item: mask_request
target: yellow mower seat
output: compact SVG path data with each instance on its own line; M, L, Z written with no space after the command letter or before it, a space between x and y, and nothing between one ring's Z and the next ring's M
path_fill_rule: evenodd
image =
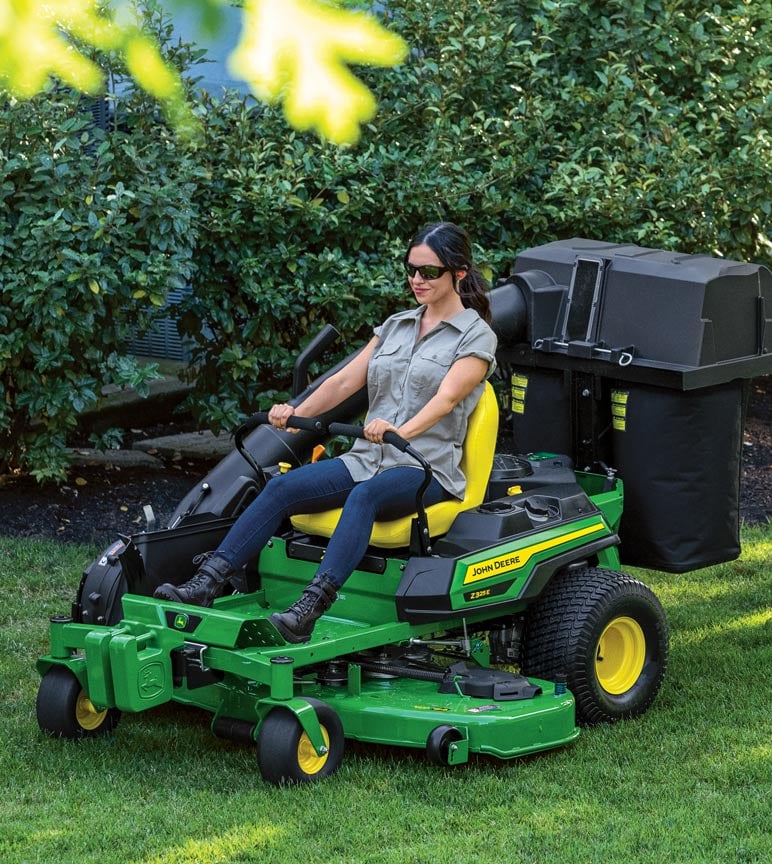
M466 479L466 491L463 500L447 500L428 506L426 510L431 538L441 535L448 531L457 514L482 504L492 467L498 430L498 406L496 396L490 383L486 382L480 400L470 416L462 453L461 467ZM409 546L413 516L410 515L393 520L375 523L370 537L370 546L392 548ZM324 537L331 537L343 509L337 508L314 514L299 514L291 517L292 526L307 534Z

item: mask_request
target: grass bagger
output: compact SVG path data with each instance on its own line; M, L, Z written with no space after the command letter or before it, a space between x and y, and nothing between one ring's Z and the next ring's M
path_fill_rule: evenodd
M147 530L117 540L85 570L69 614L51 620L49 653L38 660L37 718L42 731L73 739L112 732L121 717L174 701L206 710L215 735L256 746L259 771L269 783L298 782L328 777L340 765L346 739L421 748L435 764L459 765L478 753L506 759L568 744L579 735L579 726L639 716L652 704L663 682L668 656L668 625L662 606L649 587L621 570L625 564L682 572L737 557L740 446L748 379L772 369L767 345L772 276L764 267L577 239L526 250L491 295L506 402L506 424L500 423L500 401L489 383L471 418L461 462L468 481L465 499L424 507L419 490L414 517L375 524L367 553L305 645L286 644L268 617L293 601L313 576L339 512L292 517L240 574L237 590L205 609L152 598L161 581L185 582L193 573L193 557L214 548L272 475L304 463L319 443L336 436L361 436L361 427L348 423L363 412L363 392L325 417L293 420L297 435L276 431L259 411L236 432L234 450L191 490L163 529L149 513ZM337 335L329 326L297 359L291 403L298 404L322 379L308 384L307 369ZM430 468L410 443L390 433L387 444L409 453L430 480Z

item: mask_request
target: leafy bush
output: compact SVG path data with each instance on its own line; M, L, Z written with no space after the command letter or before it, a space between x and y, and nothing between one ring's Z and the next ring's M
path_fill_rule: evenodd
M207 226L197 246L193 296L183 311L182 328L198 339L199 390L193 398L203 422L231 424L239 413L281 394L295 352L324 321L334 323L352 345L366 336L367 326L410 303L399 266L405 240L425 221L448 217L470 227L490 274L503 275L519 249L560 238L578 236L758 260L769 255L767 170L771 140L763 119L770 99L768 45L772 11L740 0L689 4L688 10L675 0L611 1L602 9L587 0L502 0L482 4L474 0L392 0L386 6L389 23L414 46L409 61L397 69L364 73L379 97L379 113L357 149L337 149L289 131L273 109L247 111L240 102L207 103L207 142L202 151L208 183L198 188L197 206ZM213 340L199 336L202 319Z
M123 126L101 137L84 129L72 104L66 117L54 119L55 103L12 111L30 111L48 131L30 132L4 118L1 312L8 320L0 350L3 428L26 429L35 417L46 422L23 439L25 466L47 471L76 413L66 402L72 392L85 408L107 379L121 383L141 374L116 360L129 325L144 318L146 302L161 303L167 288L187 280L194 291L176 311L182 333L194 340L197 386L190 400L202 425L230 428L243 414L285 395L295 353L328 321L344 334L338 356L362 343L374 323L411 302L400 265L406 239L424 222L445 217L466 224L478 245L478 257L493 278L505 274L519 249L574 235L762 262L770 258L769 136L771 8L744 0L611 0L600 7L589 0L455 0L389 0L383 14L413 47L409 60L397 69L360 72L379 97L379 113L356 148L341 149L289 130L279 110L230 96L218 101L203 96L197 106L206 138L199 149L178 148L139 97L121 103ZM196 58L166 34L166 48L183 68ZM13 336L33 310L36 322L33 340Z
M114 129L109 135L95 126L88 104L69 90L55 90L31 102L6 101L0 130L0 472L27 470L40 479L60 477L66 464L64 445L80 414L98 403L103 385L132 386L142 393L155 373L154 365L141 366L125 352L134 327L148 325L154 309L163 305L168 290L187 283L195 235L190 204L192 189L185 155L180 155L174 138L160 125L146 120L139 134ZM148 117L145 99L130 91L125 96L126 108L141 117Z

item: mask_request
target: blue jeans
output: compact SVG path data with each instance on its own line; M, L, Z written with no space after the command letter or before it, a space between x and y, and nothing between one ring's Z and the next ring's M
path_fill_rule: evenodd
M415 513L416 493L424 478L423 469L402 466L392 468L364 481L354 482L344 463L336 458L305 465L271 479L265 488L240 516L217 549L216 554L226 560L234 569L238 569L255 557L287 517L301 513L315 513L343 506L343 512L329 543L319 570L339 588L365 555L374 521L391 520ZM433 504L450 497L434 477L424 495L424 505Z

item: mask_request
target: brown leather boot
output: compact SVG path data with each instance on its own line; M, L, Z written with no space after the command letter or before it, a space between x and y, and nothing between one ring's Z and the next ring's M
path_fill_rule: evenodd
M270 619L287 642L302 643L309 641L316 621L322 614L328 610L337 598L337 586L329 580L327 574L317 574L309 585L305 588L301 597L284 612L271 614Z
M211 552L196 556L193 560L194 565L199 565L195 574L186 582L178 586L168 583L163 584L155 589L153 596L160 599L200 606L208 607L212 605L213 600L222 595L227 584L236 573L227 561Z

